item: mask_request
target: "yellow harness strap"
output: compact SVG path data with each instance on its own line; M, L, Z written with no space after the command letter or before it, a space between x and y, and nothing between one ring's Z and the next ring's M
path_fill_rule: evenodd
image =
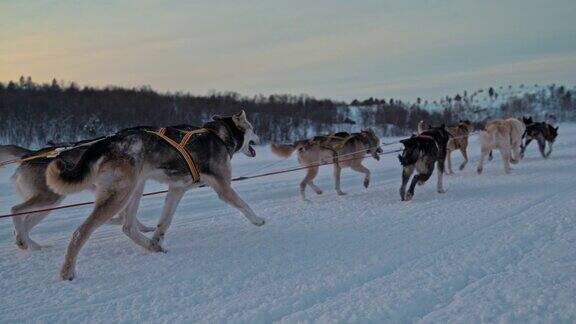
M185 146L193 135L203 133L209 132L210 131L204 128L190 131L186 131L179 144L165 135L166 129L161 127L158 131L146 131L158 136L177 150L184 159L187 165L193 180L193 182L200 182L200 177L199 172L190 154L186 151Z
M346 137L343 137L334 135L330 135L329 138L334 139L340 140L340 143L334 145L333 147L335 150L339 150L344 147L348 140L354 136L352 135L350 135Z

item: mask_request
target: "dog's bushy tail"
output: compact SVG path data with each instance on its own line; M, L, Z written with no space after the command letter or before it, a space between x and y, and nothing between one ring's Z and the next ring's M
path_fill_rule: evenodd
M9 160L19 159L26 155L31 154L33 151L27 149L16 145L0 145L0 162L11 161Z
M46 170L46 184L55 192L62 195L69 194L81 191L92 185L94 178L97 172L99 163L102 159L108 145L109 141L104 140L96 143L89 147L76 164L71 166L61 159L56 159L49 164Z
M274 154L283 158L287 158L291 156L292 154L296 149L296 145L292 144L280 144L272 143L271 146L271 150Z

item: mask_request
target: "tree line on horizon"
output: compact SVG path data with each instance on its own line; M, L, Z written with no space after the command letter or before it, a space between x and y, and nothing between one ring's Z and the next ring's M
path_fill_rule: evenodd
M335 131L354 131L366 127L373 127L379 135L406 135L413 131L421 119L433 124L454 124L460 118L474 117L471 106L463 110L462 106L446 105L438 110L430 111L423 108L423 102L408 103L393 99L387 100L370 98L363 101L355 100L349 104L329 99L319 99L305 95L276 94L267 96L259 95L249 97L233 92L212 92L206 95L193 95L186 93L159 93L146 86L136 88L79 86L75 83L65 83L54 80L50 83L36 83L29 77L22 77L16 82L0 83L0 142L36 147L43 146L48 140L61 141L72 141L110 134L121 129L141 125L156 126L160 127L179 124L200 125L210 119L213 114L229 115L243 109L249 114L249 119L263 141L286 142ZM523 99L518 103L512 103L514 109L521 110L531 103ZM570 92L562 88L562 96L571 96Z

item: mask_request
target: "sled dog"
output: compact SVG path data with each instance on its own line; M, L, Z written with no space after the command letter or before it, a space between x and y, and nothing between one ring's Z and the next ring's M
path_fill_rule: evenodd
M443 124L439 127L430 127L426 130L422 130L421 134L399 141L405 146L402 154L398 156L400 162L403 167L402 178L402 184L400 190L401 201L409 201L413 197L416 184L423 185L431 176L434 170L435 163L438 169L437 190L438 193L444 193L443 184L443 177L449 134ZM414 176L407 193L406 187L409 180L415 170L419 173Z
M383 152L380 146L380 141L372 129L367 129L357 133L340 132L331 135L319 136L309 139L297 141L292 144L271 144L271 151L278 156L285 158L289 157L296 150L300 166L316 165L306 169L307 172L300 184L300 193L303 200L307 200L305 193L306 186L310 186L317 194L322 194L322 190L312 182L318 173L319 167L317 164L334 162L333 167L333 173L335 189L339 196L347 194L341 190L340 181L341 169L349 167L353 170L364 174L364 187L368 188L370 180L370 172L362 163L363 159L366 154L370 154L374 159L379 160L379 154Z
M69 243L59 276L64 280L72 280L75 276L75 263L80 250L94 230L126 207L123 229L124 233L137 244L148 250L155 252L164 252L161 244L179 202L186 190L205 183L216 191L220 199L240 210L252 224L260 226L264 224L264 219L258 217L231 187L231 165L230 160L235 153L241 152L250 157L254 157L256 153L251 145L259 141L246 117L245 111L229 117L214 116L211 121L203 125L206 132L194 135L183 148L191 158L199 174L199 181L195 182L191 176L188 166L180 152L157 135L145 130L112 136L90 146L75 165L70 168L58 159L50 163L46 171L47 184L54 191L60 194L66 194L83 190L93 184L95 185L95 203L94 208L87 218L75 231ZM169 187L161 217L151 240L136 229L135 214L147 179L154 179L160 182L167 183ZM167 134L174 138L186 136L179 130L167 128Z
M63 201L66 195L56 193L46 185L46 170L48 166L55 158L51 157L40 157L20 163L11 178L14 189L24 202L11 207L11 213L19 213L56 207ZM103 138L75 142L59 143L49 142L50 146L34 151L14 145L8 145L0 146L0 155L4 161L26 158L32 156L58 148L73 147L61 152L58 157L68 164L75 164L87 149L89 144ZM30 231L48 215L50 211L36 212L12 217L16 244L21 249L41 250L41 245L30 238ZM154 227L148 227L136 220L137 227L144 232L154 231ZM119 218L110 219L109 224L122 224L121 213ZM130 130L124 130L119 133L129 131Z
M451 153L456 150L460 150L464 160L459 167L460 171L464 169L468 161L467 147L468 145L468 137L472 130L472 125L470 121L466 120L460 120L457 126L447 127L447 130L450 136L450 138L447 144L447 164L448 170L447 174L453 174L451 159Z
M555 140L558 135L558 127L554 127L546 122L533 122L531 117L529 118L523 118L526 125L526 130L523 137L525 137L525 141L521 148L521 156L523 157L527 146L529 145L532 140L536 140L538 143L539 151L543 158L548 158L552 151L552 147ZM545 152L546 143L548 143L548 152Z
M490 153L493 149L498 148L502 157L505 173L510 173L510 163L515 164L519 162L521 158L520 154L521 148L521 139L526 128L523 121L515 118L510 118L506 119L495 119L487 122L484 130L479 132L479 139L481 147L481 155L477 169L477 173L481 174L483 170L483 164L484 160Z

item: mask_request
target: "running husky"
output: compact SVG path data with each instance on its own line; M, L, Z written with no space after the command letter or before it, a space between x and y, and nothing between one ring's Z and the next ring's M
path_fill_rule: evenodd
M306 201L305 190L307 185L311 187L317 194L322 194L322 190L314 184L313 180L318 173L319 167L317 164L335 162L333 172L335 184L335 189L338 195L345 195L340 186L340 177L342 168L350 167L353 170L364 174L364 187L368 188L370 180L370 172L362 163L363 159L366 154L370 154L374 159L379 160L379 154L383 152L380 146L380 141L372 129L367 129L357 133L352 133L342 132L331 135L323 136L318 136L311 139L298 141L288 145L282 144L271 144L271 151L278 156L285 158L289 157L294 151L297 151L298 160L301 166L315 165L308 168L306 175L300 184L300 191L302 199Z
M251 223L258 226L264 225L265 221L256 215L231 187L231 168L230 159L238 151L252 158L257 154L251 145L259 141L245 113L241 112L229 117L214 116L212 121L202 125L206 132L194 135L185 146L199 172L199 182L194 182L189 172L188 166L178 151L157 135L144 130L109 137L91 146L74 166L69 168L59 160L53 161L46 170L48 187L61 195L84 190L92 184L96 185L94 210L74 233L69 244L60 274L62 280L72 280L75 275L75 263L80 250L94 230L126 207L123 230L135 243L153 252L164 252L161 243L178 204L186 190L205 184L213 188L217 193L220 199L240 210ZM169 187L161 217L151 240L138 231L135 222L135 214L147 179L154 179L161 182L167 183ZM171 138L183 137L183 133L170 127L166 132Z
M459 169L462 170L464 169L468 161L467 147L468 145L468 137L472 130L472 125L470 121L466 120L460 120L457 126L447 127L447 130L450 136L450 139L447 144L447 162L448 170L447 174L453 174L451 159L451 155L452 151L459 149L464 159L464 161L460 164Z
M498 148L501 154L504 166L505 173L510 173L510 163L517 164L521 158L520 154L522 137L526 128L524 122L514 118L506 119L495 119L486 123L485 130L479 133L479 138L481 146L481 155L477 169L477 173L481 174L483 170L483 164L484 160L490 153L493 149Z
M400 141L405 146L402 154L398 156L400 162L403 167L402 178L402 184L400 190L401 201L409 201L413 197L416 184L423 185L431 176L434 170L435 163L438 170L437 193L444 193L443 184L443 178L445 162L447 151L447 145L450 137L444 124L439 127L429 127L428 131L419 128L420 134ZM406 189L407 184L415 169L419 174L415 175L407 192Z
M463 155L464 159L459 168L460 170L464 169L468 161L467 149L468 143L468 137L472 130L472 123L468 120L460 120L458 125L446 128L450 136L447 146L447 166L448 172L445 174L453 174L451 159L451 155L452 151L459 149ZM423 121L418 122L418 134L420 134L430 127Z
M46 170L53 157L40 157L20 163L11 178L15 190L24 202L11 207L11 213L22 213L35 210L52 208L58 206L66 197L53 191L46 185ZM48 142L51 146L35 151L30 150L14 145L0 146L0 155L3 161L14 160L36 155L59 148L74 147L59 154L59 158L70 164L76 163L88 147L89 142L99 141L99 139L70 143L56 143ZM30 238L29 232L48 215L50 211L39 212L12 217L14 228L14 235L17 246L21 249L39 250L42 246ZM150 232L155 228L146 226L137 221L137 227L144 232ZM109 224L121 224L122 213L120 217L110 220Z
M525 137L525 142L521 148L521 156L523 157L527 146L528 146L533 139L537 140L540 152L543 158L548 158L552 151L552 146L555 140L558 135L558 127L554 127L548 123L542 122L533 122L532 117L523 119L526 126L526 130L523 137ZM546 143L548 143L548 152L545 152Z

